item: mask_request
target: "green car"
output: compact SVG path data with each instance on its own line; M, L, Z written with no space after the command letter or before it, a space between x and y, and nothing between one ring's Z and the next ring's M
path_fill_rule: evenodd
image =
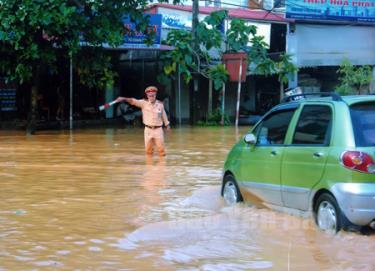
M341 229L369 227L375 230L375 95L343 96L333 93L324 93L325 98L315 94L311 97L306 94L290 96L290 101L274 106L232 149L225 160L221 194L228 204L244 201L258 203L277 210L293 211L314 218L319 228L328 232L336 232Z

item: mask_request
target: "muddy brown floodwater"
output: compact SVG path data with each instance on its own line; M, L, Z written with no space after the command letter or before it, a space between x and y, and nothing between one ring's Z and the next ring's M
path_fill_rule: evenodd
M17 132L0 131L0 270L334 270L375 270L375 235L366 236L355 233L342 232L335 236L330 236L318 231L310 220L242 204L232 207L226 206L220 196L220 185L223 162L230 147L246 131L243 127L236 133L235 128L186 128L174 128L167 136L167 154L165 158L153 157L147 160L143 151L143 131L139 129L78 130L73 132L43 132L29 137Z

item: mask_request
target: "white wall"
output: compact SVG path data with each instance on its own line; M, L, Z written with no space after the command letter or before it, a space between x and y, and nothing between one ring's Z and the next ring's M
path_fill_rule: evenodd
M339 66L344 58L348 58L353 65L375 65L375 27L369 26L337 25L301 24L296 24L294 34L289 31L287 39L287 52L293 55L293 58L298 67L321 66Z

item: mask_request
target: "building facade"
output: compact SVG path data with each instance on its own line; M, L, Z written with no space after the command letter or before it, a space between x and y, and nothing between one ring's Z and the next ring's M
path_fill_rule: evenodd
M293 21L290 22L287 34L287 52L293 56L293 60L299 70L292 83L303 87L305 91L334 91L339 82L337 71L345 58L352 64L357 66L368 65L372 67L375 79L375 1L372 0L360 2L356 1L306 1L296 0L294 1L286 1L286 17ZM375 93L375 83L372 83L368 89L370 93Z
M210 105L214 109L221 107L220 100L221 91L213 91L213 95L212 104L209 104L210 83L206 78L201 78L199 85L199 93L193 93L191 85L185 85L182 80L168 87L168 93L174 106L174 110L172 110L172 119L178 120L182 119L183 123L188 122L192 110L196 111L197 120L203 120L207 119ZM263 10L253 10L246 8L225 8L228 12L229 17L225 23L225 32L233 18L240 18L257 27L257 35L264 36L264 41L268 44L270 53L277 55L286 51L286 35L288 22L282 14L273 13ZM278 102L278 82L276 76L266 78L248 73L246 82L241 85L241 113L246 115L255 113L260 114L265 112L269 107ZM183 5L156 4L150 6L147 12L153 14L162 14L162 37L165 38L171 29L183 29L187 30L191 29L192 19L192 6ZM237 83L227 83L225 95L225 111L230 118L234 118L236 109ZM209 6L201 6L199 9L199 19L201 20L212 12L220 9L220 8ZM193 94L199 102L195 108L190 107Z

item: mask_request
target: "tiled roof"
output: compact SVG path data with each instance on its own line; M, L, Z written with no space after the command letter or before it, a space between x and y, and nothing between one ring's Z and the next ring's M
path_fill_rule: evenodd
M199 7L199 14L209 14L214 11L223 10L227 10L230 18L240 18L248 20L266 21L283 22L287 23L293 21L285 18L285 14L281 13L276 13L263 10L258 10L238 8L230 8L208 7ZM156 4L152 4L145 10L149 13L157 13L157 8L162 7L160 8L165 8L184 11L191 12L192 10L192 6L184 5L175 5L169 4L160 3Z

